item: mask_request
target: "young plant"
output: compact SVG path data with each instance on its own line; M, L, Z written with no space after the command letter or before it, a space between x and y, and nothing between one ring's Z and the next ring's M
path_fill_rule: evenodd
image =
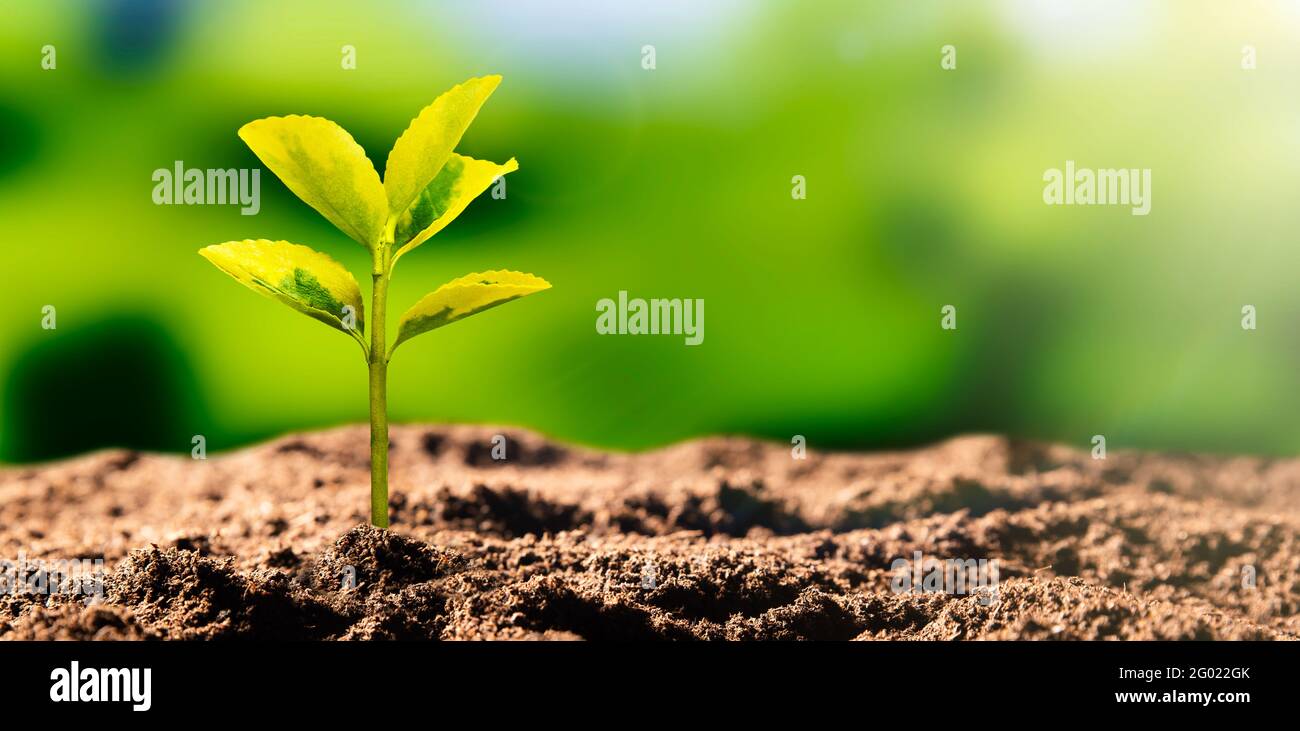
M452 280L422 298L401 316L393 344L386 345L386 313L388 286L395 262L442 230L499 177L517 169L515 158L498 165L452 152L485 101L500 83L499 75L468 80L443 94L419 113L390 150L382 183L367 155L346 130L328 119L304 116L271 117L250 122L239 130L240 139L300 198L371 253L372 284L369 340L365 336L364 308L358 283L345 268L328 256L302 245L262 239L237 241L208 246L198 253L242 284L351 336L360 345L369 369L371 474L371 523L380 528L388 528L386 376L388 364L396 347L413 337L551 286L534 275L510 271L477 272Z

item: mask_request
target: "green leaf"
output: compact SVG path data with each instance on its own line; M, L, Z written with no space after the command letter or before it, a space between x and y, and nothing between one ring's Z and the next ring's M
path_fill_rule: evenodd
M365 350L363 301L357 282L343 266L328 256L307 247L282 241L246 240L207 246L198 253L245 286L353 336ZM352 316L345 309L348 305L352 308ZM355 326L349 327L349 320L355 320Z
M388 204L383 185L365 152L343 128L325 118L294 115L259 119L244 125L238 134L262 162L278 176L288 188L350 237L369 248L373 248L382 236L387 217Z
M388 155L383 185L387 194L390 215L397 216L404 213L441 170L480 108L501 81L501 77L496 75L470 79L446 92L422 110L398 139Z
M509 271L492 271L470 274L448 282L424 297L401 316L397 338L390 350L389 357L397 346L408 339L521 297L551 288L548 282L531 274Z
M470 202L492 185L497 178L519 169L514 157L502 165L453 153L436 177L420 194L415 201L397 221L395 242L402 243L392 261L426 241L444 228L463 212Z

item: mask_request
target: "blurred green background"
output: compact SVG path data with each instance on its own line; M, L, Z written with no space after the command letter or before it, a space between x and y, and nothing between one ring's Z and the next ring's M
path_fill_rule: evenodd
M236 206L154 206L154 169L260 167L235 132L253 118L292 113L327 116L350 130L380 168L393 141L417 111L459 80L490 72L506 77L458 149L479 158L520 160L504 201L483 196L450 228L402 262L391 288L394 315L445 280L473 271L504 267L544 275L555 289L408 343L392 361L389 404L394 421L510 423L603 448L645 448L706 433L744 433L785 440L803 433L813 448L897 446L977 429L1080 444L1104 433L1110 446L1290 454L1300 446L1300 291L1293 283L1300 218L1300 3L1292 2L578 2L52 2L7 5L0 29L0 260L7 317L0 318L0 460L27 463L113 444L186 453L196 433L216 452L282 433L366 419L366 370L351 339L237 286L194 253L208 243L262 237L304 243L340 259L368 289L368 255L263 171L260 215L243 217ZM624 289L634 296L704 298L705 344L687 348L680 337L601 337L594 329L596 301ZM1042 172L1072 159L1084 167L1152 168L1153 206L1145 218L1124 207L1046 207ZM958 307L958 331L939 329L941 306ZM1240 328L1242 305L1258 307L1258 331ZM957 46L957 70L940 70L942 45ZM807 177L807 200L791 200L791 176ZM1242 46L1257 47L1258 69L1241 70ZM357 69L341 69L341 46L356 46ZM57 70L41 69L43 45L56 46ZM57 307L57 330L41 329L43 306ZM641 68L643 44L655 45L657 69Z

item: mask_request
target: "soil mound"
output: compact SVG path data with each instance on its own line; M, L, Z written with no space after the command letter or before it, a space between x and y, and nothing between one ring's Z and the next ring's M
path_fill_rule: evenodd
M1099 461L1073 449L986 436L961 437L915 451L862 454L814 452L795 460L785 445L717 437L641 454L610 454L559 445L518 429L407 426L393 428L391 532L365 526L369 483L364 426L293 436L207 461L113 450L55 464L0 470L0 560L102 559L106 568L101 597L0 593L0 639L1296 639L1300 634L1300 460L1123 453ZM998 582L980 591L898 592L897 560L914 561L997 561ZM506 435L506 460L492 458L496 434Z

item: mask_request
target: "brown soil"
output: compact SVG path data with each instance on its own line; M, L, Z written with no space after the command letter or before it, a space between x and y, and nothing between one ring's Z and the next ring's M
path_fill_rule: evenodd
M493 429L409 427L393 431L393 531L368 528L368 440L363 426L295 436L208 461L119 451L100 453L53 465L0 471L0 559L105 558L104 601L87 606L82 596L0 595L0 638L603 639L1294 639L1300 636L1300 461L1120 453L1096 462L1084 452L984 436L962 437L919 451L871 454L817 454L794 461L787 446L719 437L637 455L607 454L556 445L531 434L510 429L506 463L491 459ZM998 601L986 606L977 596L891 591L890 563L918 552L939 559L999 559Z

